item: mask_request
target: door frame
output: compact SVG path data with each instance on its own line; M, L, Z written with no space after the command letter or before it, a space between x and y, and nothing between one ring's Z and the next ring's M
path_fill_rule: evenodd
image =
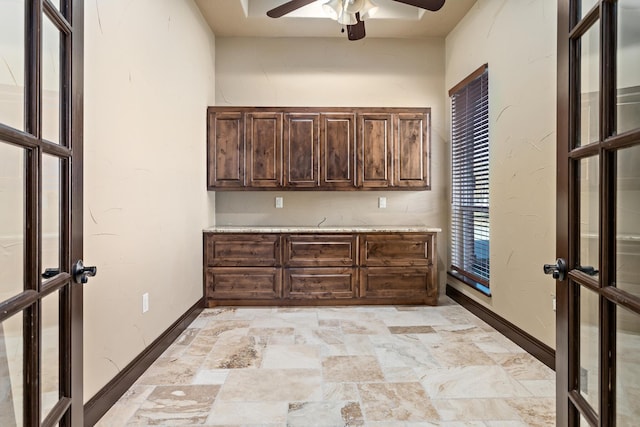
M640 128L617 134L617 42L617 0L599 0L590 10L580 11L581 0L558 0L557 45L557 179L556 256L566 260L569 271L564 279L556 281L557 312L556 317L556 388L557 426L580 426L580 416L593 425L607 426L616 424L617 312L620 306L640 315L640 298L616 287L616 244L617 150L640 145ZM599 200L598 229L599 276L591 277L579 269L580 265L580 191L578 184L579 160L596 157L599 171L598 196ZM581 56L579 40L597 22L600 28L599 43L598 125L599 133L597 141L574 145L579 139L578 130L580 123L580 76ZM580 394L580 300L583 288L598 296L598 405L592 408Z
M24 49L24 120L22 130L0 123L0 140L24 150L24 196L23 263L24 275L22 292L0 302L0 317L3 321L15 315L22 316L22 423L26 426L52 426L79 427L83 425L83 310L82 285L74 283L72 275L72 263L82 258L83 224L82 214L83 210L83 118L84 4L82 0L59 0L59 7L50 0L24 0L24 29L22 45ZM58 270L53 277L41 282L42 262L42 154L47 154L59 161L59 203ZM59 50L59 142L44 141L42 133L43 91L43 23L49 21L60 35ZM47 414L41 414L42 331L41 300L58 294L57 349L59 399Z

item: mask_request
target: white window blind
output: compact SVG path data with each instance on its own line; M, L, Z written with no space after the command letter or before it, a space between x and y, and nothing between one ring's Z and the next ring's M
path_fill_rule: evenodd
M455 88L455 92L451 93L452 122L452 198L451 241L452 271L470 280L488 288L490 275L489 260L489 243L490 239L489 218L489 170L488 69L485 65L482 73L467 83Z

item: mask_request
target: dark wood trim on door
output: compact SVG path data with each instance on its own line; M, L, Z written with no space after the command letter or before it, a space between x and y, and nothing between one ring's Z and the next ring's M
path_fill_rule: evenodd
M509 339L521 347L530 354L550 368L555 370L555 351L550 347L518 327L485 307L453 287L447 284L446 289L446 295L488 324Z
M184 331L197 317L204 310L205 299L201 298L145 349L87 402L84 406L84 426L90 427L96 424L102 417L151 365Z
M558 0L557 30L557 131L556 155L557 161L556 196L556 257L565 259L568 263L572 262L569 247L569 203L571 195L569 195L569 138L571 130L569 125L570 109L575 107L571 107L570 82L570 60L569 33L571 29L570 4L569 0ZM562 426L568 425L570 403L565 394L569 388L569 343L566 337L575 337L570 331L574 326L570 324L568 310L572 298L567 280L556 282L556 420L556 424Z

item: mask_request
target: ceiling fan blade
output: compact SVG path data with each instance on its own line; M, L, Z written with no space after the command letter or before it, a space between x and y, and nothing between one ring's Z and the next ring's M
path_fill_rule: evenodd
M436 11L442 8L446 0L395 0L395 1L431 11Z
M274 18L278 18L283 16L295 10L314 2L316 0L291 0L275 8L268 11L267 16Z
M360 18L360 14L356 13L357 24L353 25L348 25L347 28L348 39L353 41L363 39L366 35L364 22Z

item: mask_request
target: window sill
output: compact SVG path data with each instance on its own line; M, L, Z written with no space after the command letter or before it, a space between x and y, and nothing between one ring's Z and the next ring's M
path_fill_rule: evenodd
M449 276L467 285L478 292L486 296L490 297L492 296L491 291L489 287L472 280L454 271L449 270L451 271L447 271L448 276Z

